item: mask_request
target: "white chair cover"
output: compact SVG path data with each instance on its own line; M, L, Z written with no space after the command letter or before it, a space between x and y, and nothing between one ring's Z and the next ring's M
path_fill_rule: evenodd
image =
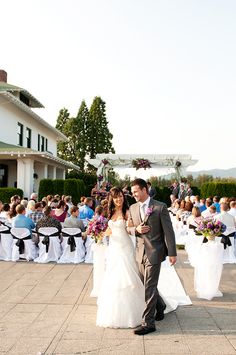
M86 253L85 258L85 263L93 263L93 253L92 246L95 242L93 238L92 239L90 235L87 235L87 238L85 244L85 249Z
M63 228L62 231L63 242L62 243L62 249L63 251L58 263L80 263L84 261L85 259L85 249L84 242L82 238L81 231L79 228ZM69 243L73 243L73 239L72 241L69 237L70 236L74 237L75 247L75 248L72 252L71 248L71 244L67 244Z
M61 246L60 234L57 228L53 227L42 227L38 229L39 237L39 256L33 261L39 263L57 262L60 257L62 253ZM47 250L47 245L43 243L45 243L45 237L49 237L48 253Z
M0 225L0 260L9 261L13 260L12 259L12 252L13 238L10 232L10 227L9 227L5 225Z
M11 233L13 237L12 257L12 261L16 261L20 259L21 258L28 260L26 261L34 260L37 255L36 247L33 241L32 241L29 229L25 228L17 228L13 227L12 229L11 227ZM23 240L24 247L24 251L25 252L21 253L19 243L20 240Z
M194 283L194 287L197 293L197 297L206 299L210 300L214 297L221 297L222 295L219 289L219 285L221 277L223 266L223 245L220 241L220 238L216 237L214 241L210 241L202 244L199 252L199 256L195 266Z

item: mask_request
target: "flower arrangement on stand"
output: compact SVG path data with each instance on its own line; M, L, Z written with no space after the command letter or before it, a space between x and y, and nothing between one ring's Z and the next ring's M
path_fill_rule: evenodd
M147 168L151 168L151 164L149 160L148 159L138 158L132 161L132 166L137 170L141 168L143 168L145 171Z
M209 240L215 240L215 237L220 236L225 232L226 228L225 224L224 224L220 221L216 221L212 218L205 218L200 222L199 226L195 229L195 233L198 235L202 235L206 238L203 239L206 239L205 242Z
M104 235L103 232L107 229L108 223L107 225L107 220L105 217L101 216L99 216L99 217L89 222L86 232L86 234L91 236L91 238L95 240L95 243L102 244Z
M103 181L103 175L99 175L97 179L98 179L99 182Z
M102 162L105 166L106 165L110 163L109 162L107 159L103 159Z

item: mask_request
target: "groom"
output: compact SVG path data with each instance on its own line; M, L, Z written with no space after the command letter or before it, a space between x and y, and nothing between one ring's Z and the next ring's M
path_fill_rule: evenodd
M165 204L150 198L146 181L137 177L131 184L131 189L133 197L138 202L130 206L129 215L130 222L133 227L128 228L130 233L135 233L137 238L136 247L136 259L138 263L140 275L145 287L145 295L146 307L143 313L142 324L134 330L134 334L143 335L156 331L155 320L162 320L164 317L164 311L166 306L158 291L157 287L161 264L165 259L168 254L171 265L176 264L176 250L175 237L168 211Z

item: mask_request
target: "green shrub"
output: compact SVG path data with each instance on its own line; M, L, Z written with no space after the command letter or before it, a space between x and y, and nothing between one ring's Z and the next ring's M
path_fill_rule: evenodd
M54 195L59 194L60 196L64 195L64 184L65 180L63 179L57 179L53 180L53 193Z
M10 198L15 195L19 195L21 198L22 200L23 196L23 190L22 190L18 188L14 188L6 187L8 188L3 187L5 188L0 188L0 201L2 201L4 203L8 203L10 202Z
M210 196L212 197L216 195L220 197L236 197L236 184L234 183L228 182L230 183L216 182L209 182L211 183L206 183L201 186L201 196L205 198Z
M64 194L66 195L70 195L72 198L73 203L76 204L79 202L80 198L80 192L78 186L78 179L66 179L64 185Z
M54 191L53 180L51 179L43 179L41 180L40 181L38 195L39 200L40 200L44 197L48 195L54 195Z

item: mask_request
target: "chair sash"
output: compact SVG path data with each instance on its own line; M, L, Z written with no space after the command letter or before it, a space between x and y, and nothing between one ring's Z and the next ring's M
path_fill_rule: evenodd
M44 235L46 234L41 233L38 231L37 233L39 237L42 236L44 237L42 241L42 245L43 243L46 247L46 253L48 253L50 242L50 237L59 237L59 233L60 235L59 231L58 231L54 233L49 235Z
M19 254L24 254L25 249L24 240L29 240L31 239L31 235L29 229L28 232L29 234L24 237L18 237L20 236L16 234L18 233L13 230L16 228L12 228L10 232L13 238L13 239L17 239L17 242L15 244L18 248L19 246ZM25 229L27 228L23 228L21 229Z
M66 232L65 230L66 229L62 230L62 236L68 237L68 239L67 243L70 247L70 251L72 252L75 251L76 247L75 239L74 238L82 237L82 236L81 232L80 232L76 234L72 235L71 234Z

